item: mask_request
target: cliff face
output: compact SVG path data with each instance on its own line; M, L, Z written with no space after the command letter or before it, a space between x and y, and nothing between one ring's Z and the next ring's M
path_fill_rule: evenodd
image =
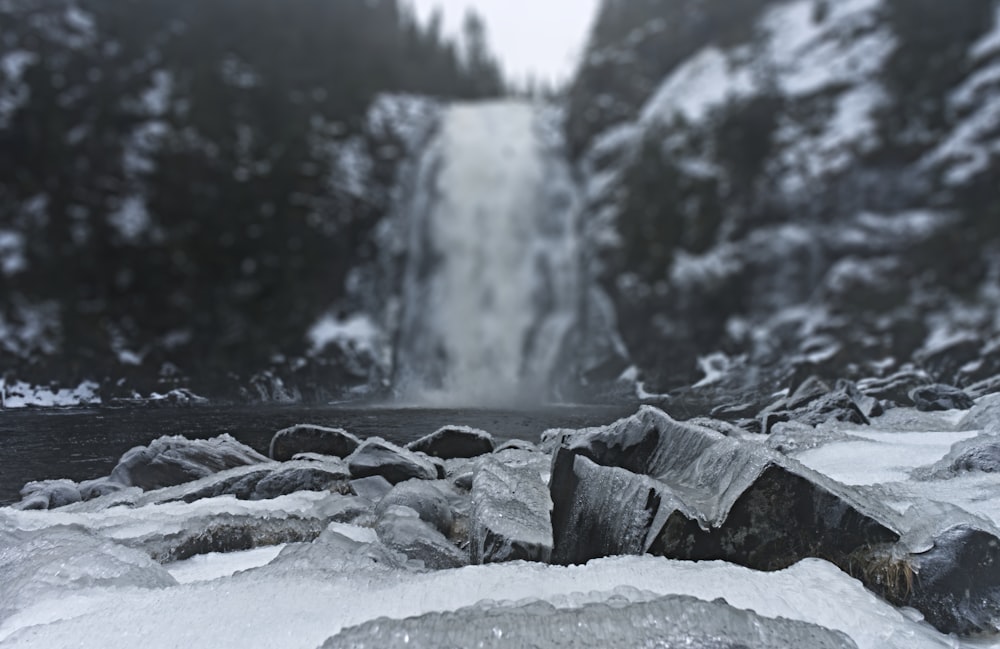
M586 185L585 231L593 279L612 298L624 343L649 384L663 390L697 381L697 358L717 351L766 371L754 374L755 389L777 388L797 374L858 378L884 373L959 335L984 343L998 334L996 243L1000 229L1000 7L993 0L964 0L950 4L905 0L799 0L743 2L675 1L614 2L604 2L583 66L570 92L567 135Z

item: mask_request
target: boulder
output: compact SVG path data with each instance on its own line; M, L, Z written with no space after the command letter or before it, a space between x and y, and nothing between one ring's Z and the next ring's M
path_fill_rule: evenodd
M206 440L190 440L180 436L162 437L145 446L136 447L125 453L110 475L111 480L125 486L134 486L149 490L178 485L196 480L231 468L268 462L267 458L228 435Z
M418 514L421 520L430 525L439 532L446 536L450 534L454 520L454 516L450 506L448 500L435 484L427 481L411 480L396 485L380 500L375 510L375 514L380 517L391 507L398 506L410 508Z
M987 395L979 400L974 406L963 418L959 424L959 429L963 431L969 431L982 430L988 433L1000 434L1000 395Z
M961 369L978 358L983 347L983 341L976 335L969 333L964 333L937 340L931 340L921 349L916 352L913 357L916 364L928 372L936 381L951 384L955 383L959 376Z
M407 449L416 452L421 452L433 457L444 459L460 459L477 457L493 452L494 444L492 436L488 433L481 430L463 426L446 426L428 435L406 445Z
M425 568L436 570L450 569L468 565L469 561L468 554L455 546L442 534L422 520L417 512L407 507L393 505L383 510L377 521L375 529L379 539L384 545L392 550L406 555L409 559L422 562Z
M948 454L932 466L914 471L914 477L927 480L936 479L949 479L967 473L1000 473L1000 435L987 433L955 443Z
M225 471L190 485L174 498L190 503L202 499L230 495L242 500L266 500L302 491L328 491L344 495L353 493L349 483L349 474L343 462L329 457L327 461L295 460L281 464L275 463ZM172 491L164 494L166 500L171 499Z
M393 486L390 482L380 475L375 475L364 478L356 479L350 482L352 488L357 495L374 503L380 502L382 498L392 490Z
M914 389L933 384L933 380L925 371L913 369L906 369L884 378L869 378L858 382L858 389L864 394L881 402L887 402L898 405L910 405L912 402L909 395Z
M343 458L347 457L357 449L361 442L358 438L342 429L305 424L300 424L278 431L273 437L270 444L269 453L271 458L280 461L286 461L301 453L312 453Z
M913 389L909 395L918 410L925 412L956 410L969 410L975 405L975 401L961 389L941 384L936 384Z
M393 485L413 478L428 480L438 479L438 468L433 463L411 451L402 448L376 437L364 441L347 459L351 475L354 479L380 475Z
M777 402L763 411L760 417L762 432L769 434L777 423L793 421L815 426L831 421L837 421L865 425L871 424L866 412L881 414L881 407L872 399L864 395L848 382L841 382L835 389L824 392L825 383L816 379L804 382L794 394Z
M30 482L24 485L20 492L22 500L13 506L17 509L26 510L48 510L79 502L83 499L78 484L68 479L61 479L57 480L51 480Z
M550 560L553 548L552 505L548 488L536 467L522 455L529 452L512 450L503 453L507 463L493 456L482 463L474 476L472 488L472 508L469 522L471 555L473 563L480 564L519 560L545 562Z

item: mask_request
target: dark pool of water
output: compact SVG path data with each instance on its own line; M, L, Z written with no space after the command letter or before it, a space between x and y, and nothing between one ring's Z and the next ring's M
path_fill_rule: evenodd
M28 481L59 478L67 478L78 481L107 475L125 451L165 435L181 435L191 438L207 438L227 433L265 454L274 431L299 423L310 423L343 428L363 438L377 435L397 443L406 443L446 425L468 425L488 431L499 441L515 438L536 441L544 430L555 427L577 428L605 424L632 413L633 408L622 406L556 406L525 410L388 408L273 406L203 406L191 408L158 408L70 410L0 410L0 505L18 501L20 488Z

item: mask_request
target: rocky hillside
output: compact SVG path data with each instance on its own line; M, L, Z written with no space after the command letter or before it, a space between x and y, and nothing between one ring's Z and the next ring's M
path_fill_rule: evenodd
M251 397L300 397L292 383L329 390L369 382L378 365L361 353L371 327L338 314L350 307L352 270L374 259L374 229L388 210L398 167L433 129L439 101L416 98L494 96L502 91L499 70L479 41L466 53L440 37L439 22L420 27L395 0L223 0L206 3L199 0L0 0L0 384L97 381L105 397L164 390L186 384L203 393L233 395L236 386L253 384Z
M633 362L647 391L661 392L701 381L699 389L755 394L796 386L807 377L860 379L890 375L913 360L938 381L969 387L1000 372L997 337L1000 332L1000 193L1000 4L992 0L963 0L947 3L919 0L761 0L736 3L701 0L605 1L581 70L570 91L567 137L586 186L585 231L593 280L612 301L628 358L609 353L582 371L612 377Z

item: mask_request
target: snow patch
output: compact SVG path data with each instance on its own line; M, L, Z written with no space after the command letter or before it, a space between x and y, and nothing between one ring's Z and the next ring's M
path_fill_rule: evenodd
M307 335L314 353L321 351L331 344L336 344L344 349L374 353L377 347L380 336L380 330L370 317L364 314L353 314L345 317L341 317L331 314L325 314L310 329Z
M648 123L657 121L669 123L679 116L696 123L706 118L711 109L735 98L751 94L756 87L749 70L732 64L724 53L716 47L709 46L683 64L666 79L643 109L639 122Z
M85 381L75 388L59 388L40 386L34 386L22 381L16 381L8 384L0 382L0 407L10 409L16 409L28 407L69 407L99 405L101 401L98 384L91 381Z

